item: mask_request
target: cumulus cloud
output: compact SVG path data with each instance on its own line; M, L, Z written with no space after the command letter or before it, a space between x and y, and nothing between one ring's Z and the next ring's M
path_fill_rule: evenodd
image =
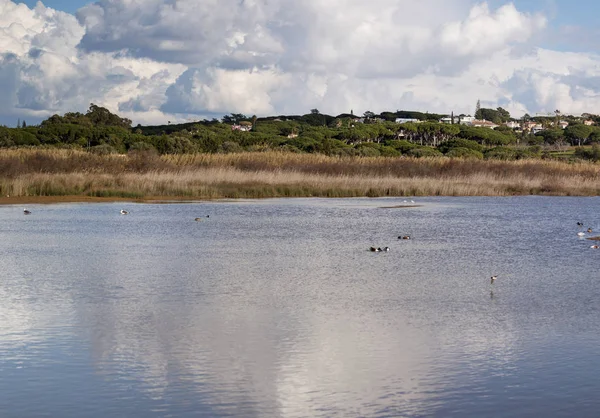
M523 13L512 2L495 9L473 0L375 0L367 3L361 0L205 0L99 0L80 9L75 16L38 5L32 9L9 0L0 0L0 87L5 94L0 99L1 114L42 117L68 111L84 111L91 102L103 105L139 123L160 123L234 112L262 115L306 112L315 107L330 113L412 109L446 113L450 111L472 113L477 98L486 106L502 106L517 114L559 108L564 112L600 112L598 74L599 57L593 54L557 52L535 47L534 41L549 23L543 15Z

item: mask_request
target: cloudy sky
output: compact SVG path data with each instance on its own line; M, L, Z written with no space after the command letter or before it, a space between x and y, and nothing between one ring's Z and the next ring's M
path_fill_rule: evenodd
M98 0L49 0L45 2L0 0L0 123L13 126L19 118L33 124L53 114L86 110L91 101L132 119L134 123L151 124L216 117L232 112L252 115L303 114L314 108L328 114L405 109L445 113L473 113L478 98L484 107L504 107L516 116L560 110L564 113L600 112L600 62L597 21L600 5L591 0L489 0L485 2L469 0Z

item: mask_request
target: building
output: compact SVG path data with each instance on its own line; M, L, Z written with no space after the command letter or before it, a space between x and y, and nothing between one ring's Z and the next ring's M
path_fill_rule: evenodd
M476 127L483 127L491 129L494 129L500 126L490 121L484 120L473 120L470 124L471 126Z
M592 120L584 120L583 123L588 126L590 126L594 125L594 121Z
M510 122L506 122L505 125L506 126L512 129L516 129L520 128L520 124L518 122L514 121L508 121Z
M421 122L417 119L411 118L396 118L395 123L401 124L404 123L417 123Z
M231 125L232 131L237 131L248 132L252 130L252 126L244 125L236 125Z

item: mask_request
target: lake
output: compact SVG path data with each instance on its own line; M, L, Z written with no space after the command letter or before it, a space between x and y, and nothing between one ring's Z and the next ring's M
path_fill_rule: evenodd
M590 249L593 243L577 236L579 220L600 233L600 198L551 197L467 198L414 198L419 207L403 208L405 199L281 199L160 204L65 204L29 206L32 215L24 215L22 206L0 206L0 417L431 417L595 417L600 409L600 250ZM390 247L390 252L372 253L369 247ZM398 240L399 235L411 235L411 240Z

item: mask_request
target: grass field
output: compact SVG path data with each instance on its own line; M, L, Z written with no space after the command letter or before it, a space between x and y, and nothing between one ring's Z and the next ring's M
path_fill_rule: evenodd
M600 165L586 162L566 162L539 160L506 161L439 158L330 157L317 154L300 154L271 152L259 153L174 155L160 156L150 153L99 156L81 151L65 150L2 150L0 154L0 201L6 203L41 197L48 200L108 199L112 200L252 198L281 197L434 196L498 196L540 194L549 195L574 195L587 196L600 194Z

